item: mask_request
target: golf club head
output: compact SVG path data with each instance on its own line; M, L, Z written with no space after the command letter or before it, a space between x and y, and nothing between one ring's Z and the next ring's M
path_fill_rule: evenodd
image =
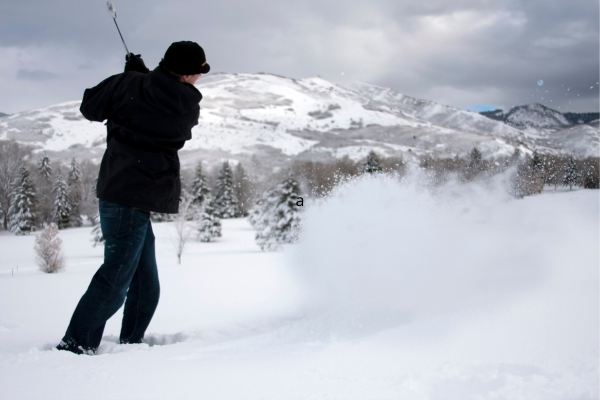
M111 1L107 1L107 6L108 12L111 17L116 20L117 17L115 8L114 7Z

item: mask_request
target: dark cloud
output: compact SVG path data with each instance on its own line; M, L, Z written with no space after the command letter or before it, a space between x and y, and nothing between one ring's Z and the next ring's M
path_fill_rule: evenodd
M269 72L296 78L318 75L328 79L357 79L393 88L402 93L464 108L481 104L506 108L514 105L537 101L562 110L577 111L598 111L599 29L597 0L374 0L367 1L329 0L301 0L290 2L271 0L182 0L166 1L114 0L119 25L130 50L141 53L149 66L156 66L171 41L196 40L204 47L214 72ZM65 90L57 91L40 80L36 90L46 90L53 95L32 97L30 108L41 106L35 102L53 97L58 102L80 97L82 89L122 69L124 51L118 34L102 0L32 0L28 1L6 0L0 17L0 54L13 68L12 77L19 70L61 70L60 80ZM7 98L0 98L0 108L14 107L16 103ZM0 77L4 95L13 87ZM535 85L539 78L546 82L542 88ZM1 72L6 76L12 75L5 67Z

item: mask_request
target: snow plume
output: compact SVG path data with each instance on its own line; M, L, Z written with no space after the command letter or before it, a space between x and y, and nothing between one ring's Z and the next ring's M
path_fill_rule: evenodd
M357 336L426 319L444 318L489 311L520 302L531 293L556 286L550 296L560 296L564 279L577 283L598 276L598 218L590 220L588 211L569 209L569 193L560 193L515 200L507 195L503 176L492 182L465 185L454 182L435 187L419 184L428 179L416 170L403 179L389 176L365 176L342 185L320 204L308 208L304 217L302 240L292 254L293 266L304 282L321 334L337 336ZM589 293L597 304L597 278L586 286L595 285ZM589 323L598 328L597 312ZM545 196L558 196L550 202Z

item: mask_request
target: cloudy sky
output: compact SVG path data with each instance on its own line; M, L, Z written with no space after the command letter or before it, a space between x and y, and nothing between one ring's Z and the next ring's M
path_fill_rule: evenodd
M562 111L599 111L599 0L270 0L114 0L119 25L130 50L141 54L150 68L156 66L170 43L179 40L195 40L204 47L213 72L267 72L294 78L303 78L317 75L334 81L359 80L391 88L404 94L466 109L510 108L515 105L539 102ZM122 71L125 52L103 0L2 0L0 16L0 112L13 113L81 98L82 92L108 76Z

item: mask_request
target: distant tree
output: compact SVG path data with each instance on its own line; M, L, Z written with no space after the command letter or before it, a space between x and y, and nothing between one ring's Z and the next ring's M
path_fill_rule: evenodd
M19 176L20 167L24 164L24 160L29 154L29 150L21 146L17 143L13 141L0 141L0 216L4 229L8 231L9 211L11 204L11 194L13 190L13 183Z
M542 156L539 153L537 149L535 149L532 156L531 163L531 167L534 173L542 174L544 170L544 160Z
M202 164L203 163L199 162L196 168L193 182L191 183L190 193L192 197L192 205L196 206L201 207L206 198L210 192L210 190L208 187L206 178L202 170Z
M215 214L220 218L224 219L237 217L238 213L238 200L234 192L232 171L228 162L226 161L222 164L216 184L215 203Z
M179 206L179 211L174 220L173 223L176 235L173 241L178 259L178 264L181 264L181 258L190 235L191 235L192 229L190 226L188 216L191 210L192 197L183 190Z
M572 190L572 187L581 184L581 175L573 157L571 156L565 168L563 182L564 186L569 186L569 189Z
M30 174L26 167L22 165L19 172L19 176L15 181L13 185L13 190L11 196L11 205L8 213L10 217L9 222L9 228L15 235L20 235L31 232L35 230L36 216L35 209L36 193L32 182L30 178Z
M86 215L90 221L93 219L98 209L98 201L96 195L96 185L98 177L99 166L87 159L85 159L80 163L82 192L82 197L80 211L82 215Z
M283 243L292 243L297 240L300 228L300 223L299 208L302 204L302 199L300 196L300 185L294 178L288 178L264 194L262 198L251 212L251 222L256 231L256 243L260 246L263 251L273 251L279 248Z
M68 196L70 203L71 214L70 215L70 226L75 227L80 227L83 223L81 215L82 191L81 171L75 159L73 158L69 168L67 183L68 185Z
M92 230L91 233L92 237L91 242L92 242L92 246L95 247L100 244L104 244L105 240L102 233L100 222L100 218L99 213L97 213L92 220L93 225L94 225Z
M194 221L201 217L202 209L203 204L205 200L210 193L210 190L208 185L206 176L204 176L201 162L199 162L197 166L195 171L193 180L190 186L190 194L192 198L191 208L190 215Z
M49 223L53 221L53 184L52 179L53 171L49 159L44 152L38 166L38 178L36 187L38 194L38 203L39 217L41 224L45 223Z
M599 163L599 158L590 158L584 161L584 170L582 174L583 176L583 187L589 189L596 189L600 188Z
M375 152L372 150L368 153L366 161L362 165L360 169L360 173L362 174L366 173L373 174L381 172L383 170L380 159Z
M57 225L58 229L64 229L70 227L71 204L68 195L68 188L66 183L63 179L61 170L59 167L53 189L54 197L53 210L52 214L53 216L53 220Z
M49 158L46 156L45 152L40 160L40 163L38 168L40 176L49 183L51 182L52 176L52 169Z
M544 179L534 172L532 165L532 156L526 155L524 159L519 162L514 173L513 174L510 181L510 193L517 198L521 198L527 196L539 193L543 190L544 183Z
M513 154L511 156L508 161L509 164L513 164L513 165L520 162L520 157L521 159L522 152L519 147L515 147L514 150Z
M197 222L197 230L199 234L198 239L202 242L210 242L214 238L222 236L221 229L221 223L219 218L215 215L214 208L214 202L211 196L208 194L203 203L202 212L200 218Z
M234 192L238 201L238 217L244 217L248 215L248 211L251 194L251 183L241 163L238 163L234 170L233 176L234 188Z
M43 272L50 273L55 273L64 268L64 259L61 251L62 241L58 236L59 231L56 225L53 223L49 225L45 225L43 230L37 235L34 249L38 265Z
M475 146L469 154L468 162L466 165L466 169L464 172L464 176L467 181L469 181L475 178L480 175L483 170L483 159L481 151L477 148Z
M471 152L469 156L471 165L472 164L480 164L483 158L482 159L482 154L480 150L478 148L474 147Z

